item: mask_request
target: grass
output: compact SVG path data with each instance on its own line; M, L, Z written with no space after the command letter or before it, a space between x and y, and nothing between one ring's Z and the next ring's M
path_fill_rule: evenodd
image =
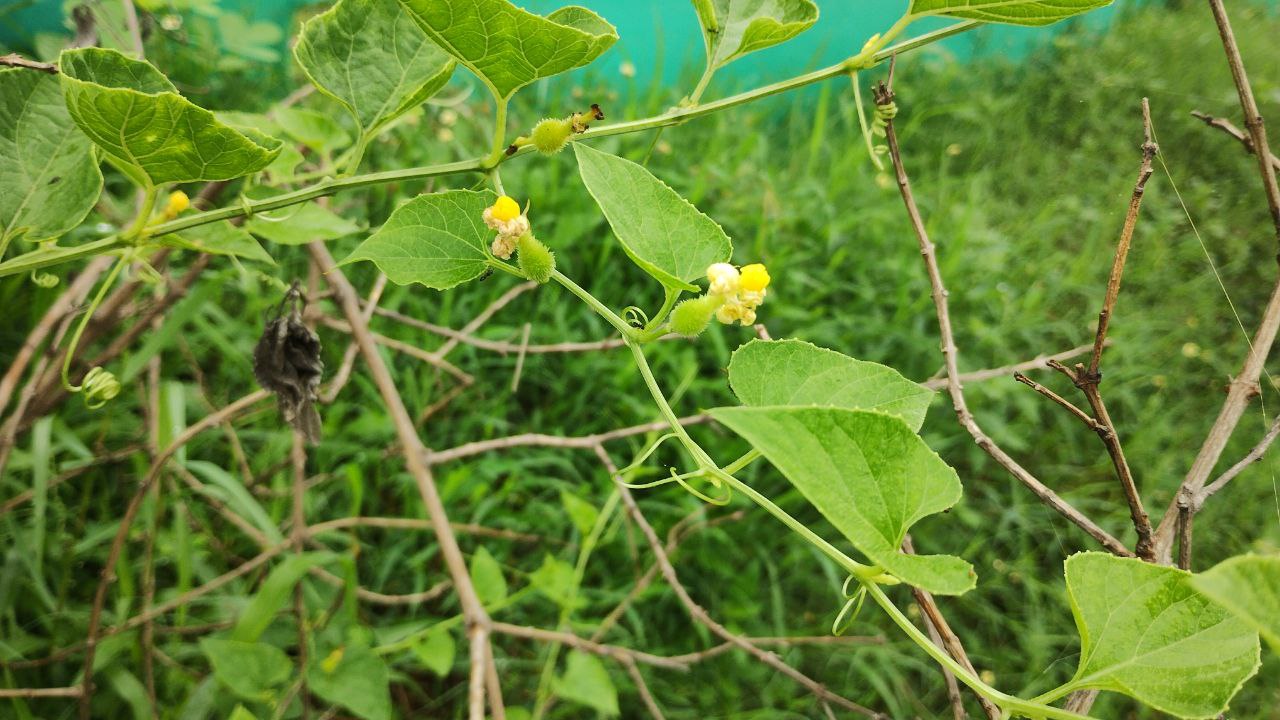
M1104 391L1151 513L1162 511L1200 445L1247 346L1217 277L1228 290L1245 329L1253 328L1275 275L1275 249L1255 164L1233 141L1189 117L1192 108L1235 118L1235 95L1208 15L1198 5L1185 11L1131 10L1103 34L1065 33L1019 62L990 57L960 66L941 56L907 58L898 68L899 124L907 162L950 292L963 371L1003 365L1088 342L1138 161L1140 97L1149 96L1162 153L1143 208L1106 355ZM797 336L925 379L942 364L928 285L896 191L866 157L847 83L835 82L664 132L648 166L726 228L739 262L765 261L776 281L761 317L775 337ZM939 397L925 425L926 439L961 473L966 497L951 513L924 521L913 534L922 551L960 553L979 568L978 589L942 605L979 668L992 671L997 687L1029 697L1068 679L1079 647L1063 591L1061 560L1093 543L1040 504L974 446ZM70 480L0 521L0 658L37 657L83 638L89 600L119 513L146 461L138 454ZM579 435L652 420L657 416L624 352L528 356L517 391L510 388L516 359L463 346L449 357L478 382L424 426L424 440L434 449L527 431ZM838 572L757 509L741 520L700 531L681 546L675 560L690 593L726 626L755 635L826 634L840 604ZM453 519L543 535L538 545L462 537L468 555L483 545L498 559L512 588L524 587L548 554L573 565L582 538L562 507L562 492L603 507L611 490L593 457L583 452L516 449L438 468L438 480ZM305 252L273 246L279 269L247 268L216 260L195 291L170 314L172 329L138 345L114 369L139 368L160 354L177 430L208 412L197 376L217 407L254 389L249 360L263 311L278 300L278 289L261 276L305 276ZM1010 378L969 385L970 402L986 430L1052 487L1130 544L1127 512L1100 442L1063 413ZM309 459L319 477L306 509L311 522L352 514L422 517L418 493L390 448L395 435L359 363L351 385L323 412L326 440ZM514 161L502 170L507 191L531 199L538 235L557 252L561 269L613 306L657 307L660 291L622 254L579 181L571 155ZM844 695L898 718L944 716L948 704L937 668L869 606L848 632L885 635L880 647L785 649L783 658ZM685 674L645 673L670 718L817 717L821 710L789 681L740 654L728 653ZM5 499L141 435L140 385L133 384L106 410L91 414L72 401L25 436L0 486ZM141 522L157 526L158 600L208 580L256 550L193 495L166 490L163 503ZM1276 464L1268 459L1238 478L1197 519L1196 568L1244 551L1280 549ZM732 402L722 368L746 330L716 327L696 343L666 343L653 351L655 370L683 413ZM467 102L447 128L437 107L371 149L369 170L467 158L488 138L486 107ZM390 593L422 591L445 576L428 535L371 530L354 537L363 584ZM631 527L611 521L585 568L573 629L588 633L648 564ZM528 321L533 342L604 338L608 327L554 286L521 296L484 328L484 337L516 341ZM260 490L238 500L278 524L288 519L288 438L272 409L236 426ZM695 651L714 643L659 583L624 618L607 641L665 654ZM588 76L579 88L561 82L512 109L517 124L602 99L612 118L637 117L665 109L678 92L619 90L612 79ZM512 284L496 277L447 293L389 286L382 306L457 328ZM1275 13L1242 6L1232 12L1264 116L1280 112L1280 56L1269 50L1280 29ZM403 652L391 658L418 717L462 717L466 659L438 679ZM121 718L138 711L138 643L125 636L104 644L96 716ZM231 707L200 678L160 664L157 681L168 717L224 716ZM530 706L543 660L541 647L512 639L499 645L508 704ZM0 303L17 310L0 327L0 345L13 348L57 292L13 281L0 284ZM457 614L453 600L412 607L362 606L360 620L379 637ZM1280 718L1280 661L1265 653L1262 671L1233 702L1232 718ZM209 484L239 482L226 436L210 431L189 445L184 463ZM411 413L440 398L452 381L404 356L388 355ZM143 545L131 543L106 608L111 622L138 611ZM335 198L335 210L375 227L416 184ZM197 624L234 616L254 588L252 577L169 618L170 624ZM836 535L776 474L757 463L743 477L829 537ZM699 506L688 494L668 485L640 497L660 533ZM504 621L554 627L559 608L536 593L496 615ZM75 660L34 670L5 670L3 684L51 686L75 682ZM176 661L201 676L208 670L192 638L165 634L159 645ZM1267 423L1259 404L1226 453L1228 463L1248 450ZM14 717L65 717L68 703L44 700L4 707ZM1109 693L1094 708L1097 717L1157 717ZM726 461L746 448L717 427L694 431ZM441 340L377 320L377 331L431 349ZM639 158L648 137L605 139L598 147ZM327 368L338 366L346 339L321 329ZM642 712L627 677L614 672L627 718ZM614 461L625 464L644 440L612 444ZM309 583L309 604L327 608L332 588ZM356 266L348 274L360 289L372 285L372 268ZM287 644L294 631L282 616L270 629ZM582 709L561 701L550 716L579 717ZM1269 387L1262 400L1273 413L1280 396ZM1204 239L1199 243L1170 178ZM359 240L332 243L339 258Z

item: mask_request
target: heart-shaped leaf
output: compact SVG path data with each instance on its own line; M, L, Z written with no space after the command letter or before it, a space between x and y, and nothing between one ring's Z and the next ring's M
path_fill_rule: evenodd
M583 182L603 212L627 254L639 265L667 287L692 291L698 289L688 281L703 277L710 264L728 261L732 254L732 243L721 227L643 167L631 161L575 143L574 148Z
M420 26L439 46L479 76L499 99L506 99L519 89L539 79L548 77L588 64L610 47L618 38L615 28L590 10L575 6L562 8L544 17L526 11L505 0L399 0Z
M1123 693L1159 710L1181 718L1210 718L1221 714L1244 682L1255 673L1261 660L1257 633L1241 620L1197 592L1190 583L1191 575L1185 571L1097 552L1073 554L1065 563L1067 591L1081 640L1080 663L1073 680L1058 690L1099 689Z
M972 567L960 558L947 555L906 555L899 550L908 529L921 518L949 509L962 496L959 478L899 417L879 412L826 407L769 406L716 408L709 412L713 418L750 442L868 559L909 584L940 594L959 595L974 587L976 577Z
M1199 592L1230 611L1258 630L1275 651L1280 652L1280 556L1243 555L1226 560L1207 571L1194 576L1190 582Z
M332 8L303 24L294 52L295 57L314 85L348 108L364 132L369 134L427 99L446 84L454 68L455 62L433 42L397 0L342 0Z
M858 409L876 410L900 416L913 431L918 431L924 420L933 392L905 378L892 368L872 362L862 361L797 339L774 341L753 340L739 347L733 354L728 367L729 382L735 394L744 405L755 406L784 405L822 405Z
M234 179L266 168L279 152L281 143L260 134L240 132L218 121L212 113L193 104L178 94L172 84L150 64L128 58L116 51L91 48L64 51L60 57L63 94L71 117L85 134L105 152L109 159L143 187L166 183Z
M818 18L818 7L810 0L694 0L694 6L702 27L709 68L715 70L746 54L784 42L811 27Z
M383 226L353 251L341 264L362 260L373 261L391 281L402 285L416 283L443 290L476 278L486 271L490 257L488 247L494 233L483 224L483 210L494 202L495 196L491 191L452 191L419 196L398 207Z
M911 0L908 12L914 16L940 15L973 20L1031 26L1046 25L1111 4L1112 0Z
M102 190L103 181L89 141L69 117L58 80L54 75L17 69L0 70L0 254L10 240L21 237L33 241L55 238L75 228L94 206Z

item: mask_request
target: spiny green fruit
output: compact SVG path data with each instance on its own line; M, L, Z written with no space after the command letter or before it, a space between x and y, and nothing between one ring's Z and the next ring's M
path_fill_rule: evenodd
M564 148L573 131L572 121L565 119L555 119L549 118L542 120L534 126L531 135L531 140L536 149L540 152L547 155L555 154Z
M676 333L688 337L695 337L706 329L721 299L710 296L702 296L684 301L675 306L670 316L669 325L671 330Z
M550 278L556 266L554 254L530 233L526 233L519 238L517 243L518 265L528 278L538 283L546 283Z

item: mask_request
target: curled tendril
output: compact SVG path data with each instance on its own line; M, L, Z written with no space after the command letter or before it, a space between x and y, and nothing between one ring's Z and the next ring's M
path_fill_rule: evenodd
M844 634L860 614L867 592L866 587L860 584L852 594L849 593L849 585L856 579L851 575L846 578L842 588L842 593L846 600L833 622L832 635L839 636Z
M623 309L623 317L629 325L638 328L642 328L648 325L649 321L649 316L640 308L636 306L629 306Z
M99 366L94 366L86 375L82 381L80 390L87 409L98 409L114 398L120 393L122 386L114 374Z
M58 285L60 280L57 276L47 272L43 272L32 271L30 278L31 282L37 286L43 288L52 288Z
M669 468L670 476L654 481L642 483L628 483L621 478L644 467L646 461L666 441L679 436L673 432L662 435L649 444L640 454L634 462L618 472L618 480L625 486L632 489L647 489L672 483L676 483L696 497L710 504L723 506L732 499L732 491L721 480L704 469L696 470L680 474L673 468ZM725 491L721 497L713 497L693 487L687 480L704 479L715 489Z

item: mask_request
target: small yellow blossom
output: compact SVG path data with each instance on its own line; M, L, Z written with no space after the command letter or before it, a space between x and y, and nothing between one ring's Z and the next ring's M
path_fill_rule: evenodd
M765 290L769 284L771 279L766 268L763 264L756 263L745 266L741 269L740 276L740 284L742 289L749 292L761 292Z
M738 292L740 275L738 269L728 263L714 263L707 268L707 277L709 281L709 293L715 295L733 295Z
M511 221L520 215L520 208L518 203L509 196L504 195L499 197L490 209L494 219L503 222Z
M189 208L190 204L189 198L186 193L180 190L176 190L169 195L166 207L163 214L168 218L172 218Z

